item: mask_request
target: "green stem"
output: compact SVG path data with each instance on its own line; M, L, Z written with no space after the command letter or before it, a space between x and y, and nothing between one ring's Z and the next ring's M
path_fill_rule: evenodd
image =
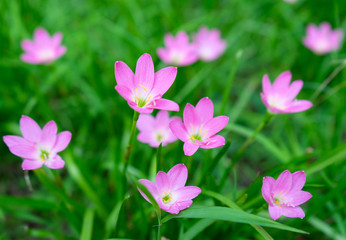
M239 160L242 156L245 150L254 140L258 134L270 121L274 115L269 112L267 112L262 121L259 125L254 131L247 139L238 150L234 155L231 160L231 164L230 165L226 170L223 175L220 182L220 189L222 189L224 185L227 178L235 165Z
M158 226L157 239L157 240L161 240L161 211L157 211Z

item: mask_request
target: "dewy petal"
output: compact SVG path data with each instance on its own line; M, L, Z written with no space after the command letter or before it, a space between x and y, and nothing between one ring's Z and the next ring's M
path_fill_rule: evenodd
M298 217L302 219L305 217L305 214L303 210L299 207L289 207L285 208L282 208L281 210L281 214L284 216L294 218Z
M204 97L198 102L195 109L200 120L201 124L205 123L213 118L214 109L213 107L213 103L208 97Z
M306 175L304 171L297 171L292 174L292 184L291 191L300 191L303 187L305 185L306 179Z
M293 192L286 197L290 198L291 196L292 200L289 202L294 206L298 206L304 203L309 200L312 196L309 192L304 191L301 191L297 192Z
M272 88L269 78L267 74L266 73L263 77L262 82L262 88L264 95L268 96L271 92L271 88Z
M313 105L310 101L306 100L296 100L289 104L288 106L285 110L285 112L289 113L300 112L307 110L313 106Z
M59 152L64 150L68 145L70 141L72 136L71 132L67 131L64 131L56 135L56 140L55 144L53 148L55 152Z
M168 193L170 190L170 180L168 176L165 172L161 171L159 171L156 176L155 182L158 192L158 194Z
M290 71L285 71L278 76L274 82L272 87L273 91L274 92L279 94L280 93L284 92L288 89L290 81L291 81L292 76Z
M184 187L186 183L188 174L187 167L183 164L177 164L169 170L167 174L170 180L171 186L172 191Z
M121 85L117 85L116 87L115 85L115 89L125 100L129 101L133 101L132 96L132 92L128 87Z
M40 141L41 135L41 129L37 123L34 120L27 116L22 116L20 120L20 127L23 137L28 140L36 143Z
M24 159L24 160L21 165L23 170L32 170L36 169L41 168L44 162L40 160L34 160L28 159Z
M154 82L154 67L152 59L150 55L146 53L145 53L138 59L134 78L135 81L134 84L136 88L139 84L147 91L150 92L153 86Z
M3 137L3 140L8 147L11 147L17 145L28 145L33 146L33 143L23 138L18 136L7 135Z
M54 158L46 160L44 164L49 168L54 169L60 169L64 167L65 163L58 154Z
M205 139L206 138L210 137L214 135L223 129L227 124L229 120L230 119L226 116L217 116L206 123L204 127L203 125L203 131L207 131L205 135Z
M220 147L225 145L225 138L223 136L219 135L215 135L205 141L208 143L200 146L200 147L204 149L208 149Z
M274 178L268 176L263 178L262 193L262 195L264 199L267 203L272 204L272 198L273 200L272 192L272 188L275 182Z
M290 190L292 186L292 175L288 170L284 170L286 171L282 172L276 181L272 189L273 192L278 194L280 193L284 194L290 191Z
M269 205L269 209L268 207L269 213L270 215L273 220L275 220L279 218L279 217L283 215L281 211L282 209L281 207L277 206L274 205L274 206Z
M182 123L181 119L175 119L170 122L169 126L173 134L182 141L188 141L188 134L183 123Z
M117 84L120 85L125 86L130 89L134 88L134 75L132 71L124 62L120 61L116 61L114 66L115 70L115 76Z
M176 190L173 194L175 199L179 202L180 201L185 201L190 200L196 197L201 193L201 189L199 187L193 186L187 186Z
M165 68L164 68L155 73L154 78L154 82L153 87L151 93L151 95L155 96L158 95L162 95L170 88L174 81L176 77L177 73L177 68L175 67L167 67Z
M153 131L155 128L155 118L153 116L146 114L140 114L137 123L137 128L141 131Z
M156 100L152 108L163 110L170 111L179 111L179 105L173 101L166 99L161 99L163 98Z
M139 182L147 188L147 189L155 199L157 198L158 194L157 189L155 183L152 182L146 179L140 179ZM138 189L140 193L147 201L151 203L147 197L143 192Z
M184 153L187 156L191 156L198 150L199 146L195 144L189 142L185 142L183 147Z
M24 158L32 159L36 159L37 158L39 153L36 147L28 145L15 145L9 148L9 149L11 153L17 156Z
M56 141L57 127L56 123L53 121L49 121L44 127L42 131L40 142L40 145L45 147L49 149L51 149L54 145Z
M199 127L200 123L200 121L194 107L190 104L188 102L184 110L183 115L183 119L185 127L187 130L192 128Z

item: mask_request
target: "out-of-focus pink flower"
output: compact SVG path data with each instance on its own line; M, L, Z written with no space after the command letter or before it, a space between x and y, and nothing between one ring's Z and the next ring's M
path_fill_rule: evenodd
M138 59L135 74L132 71L124 62L120 61L115 62L115 76L117 84L115 88L118 92L128 103L131 108L140 113L151 113L154 109L158 109L170 111L179 111L179 106L173 101L161 98L162 96L170 87L174 82L177 72L177 67L167 67L162 69L155 73L152 59L149 54L145 53Z
M22 116L20 120L20 127L23 137L8 135L3 137L4 141L9 148L10 152L17 156L24 158L22 165L23 170L31 170L41 168L43 164L52 169L59 169L64 167L65 163L57 153L63 151L68 145L71 139L72 134L68 131L64 131L58 134L57 133L57 124L53 121L49 121L42 130L34 120L27 116Z
M296 218L294 217L304 218L305 214L303 210L298 206L309 200L313 196L308 192L302 190L306 180L306 176L304 171L297 171L292 174L287 170L283 171L276 181L273 177L263 177L262 194L264 199L269 205L269 214L274 220L278 219L282 215L287 217Z
M152 182L146 179L140 179L139 182L145 186L154 198L158 204L161 209L172 214L177 214L181 211L191 206L192 202L192 199L196 197L200 194L201 190L199 187L193 186L185 186L188 174L187 167L183 164L177 164L169 170L167 174L163 171L159 171L156 176L155 182ZM140 191L141 195L149 202L150 202L146 195Z
M198 60L198 55L196 51L195 45L189 42L188 36L186 32L179 32L175 38L170 34L166 34L164 40L165 44L165 48L159 48L157 51L159 58L163 61L169 64L172 64L176 66L186 66L192 64Z
M22 40L21 45L25 53L21 55L21 60L28 63L33 64L46 64L50 63L64 55L66 51L66 47L61 44L63 34L59 33L55 33L51 38L46 30L42 28L37 28L34 33L34 41L28 40Z
M162 146L166 146L169 143L176 141L177 139L170 130L169 125L170 120L179 120L179 117L175 117L169 118L169 115L167 111L159 111L156 116L156 118L150 115L145 114L141 114L137 122L137 127L140 132L137 137L138 140L142 142L147 143L151 146L157 148L162 142Z
M226 43L220 36L220 31L217 29L213 29L209 31L207 27L201 27L198 32L194 37L194 43L196 47L196 50L199 56L199 58L205 61L212 61L219 57L225 50L226 48Z
M312 107L312 103L307 100L295 100L303 85L303 80L297 80L290 83L292 77L291 72L287 71L280 74L274 82L272 86L271 84L268 75L264 75L262 82L263 91L261 94L262 101L271 113L291 113L304 111Z
M313 24L309 24L306 30L306 35L303 40L303 44L312 51L317 54L325 54L330 52L336 50L340 49L343 37L343 31L340 29L333 30L332 31L331 26L328 22L324 22L318 27Z
M184 110L183 117L184 123L180 120L174 120L170 122L170 127L174 135L185 143L183 148L185 155L190 156L194 154L198 149L199 147L207 149L219 147L225 145L225 139L221 136L216 134L224 128L227 124L230 119L226 116L220 116L213 118L213 102L209 98L205 97L200 100L195 107L188 103Z

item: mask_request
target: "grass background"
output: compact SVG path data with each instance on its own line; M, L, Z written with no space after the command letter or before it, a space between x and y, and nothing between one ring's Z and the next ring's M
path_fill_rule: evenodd
M215 191L237 202L243 209L268 218L267 206L260 193L262 176L276 176L284 170L305 170L308 176L305 190L312 193L313 198L303 206L307 217L302 220L281 218L277 221L308 231L310 236L270 228L266 229L274 239L342 239L346 237L345 211L346 129L345 105L346 70L342 67L346 58L345 47L325 56L316 56L301 44L307 24L328 21L335 28L346 30L346 1L303 0L291 5L280 0L188 1L153 0L83 1L32 1L6 0L0 2L0 49L0 131L1 135L20 135L18 123L22 114L29 115L42 126L50 120L55 120L60 131L69 130L73 135L70 145L62 154L67 166L59 171L67 196L75 202L70 209L64 205L58 188L38 182L39 174L28 173L35 191L29 192L20 165L22 160L10 154L5 144L1 141L0 194L0 239L101 239L113 237L123 237L137 239L153 239L157 230L153 208L142 198L134 187L130 187L128 199L123 202L124 196L121 181L121 164L131 125L132 111L115 90L114 62L121 59L134 69L138 57L147 51L153 58L156 70L166 66L156 56L156 49L163 45L164 34L170 32L174 34L181 30L187 31L191 37L202 25L220 29L228 46L226 52L218 59L210 63L198 62L189 67L179 68L176 80L164 97L177 101L182 110L187 102L195 105L201 97L207 96L215 102L215 114L219 115L224 89L231 70L239 62L224 114L230 116L230 124L220 133L233 141L232 145L201 188ZM246 152L222 189L217 186L225 168L230 164L230 158L259 123L266 111L259 97L262 76L267 72L272 81L284 70L292 70L293 79L304 79L304 86L298 98L312 100L315 107L303 113L276 116ZM67 48L67 54L49 66L36 66L20 62L20 40L32 37L33 30L40 26L52 33L60 31L64 34L63 43ZM162 149L163 162L161 170L167 171L174 165L182 162L191 165L188 184L193 185L200 176L202 167L220 150L200 150L190 159L183 156L182 143L178 141ZM261 239L258 233L246 224L217 221L211 224L199 224L196 239ZM148 168L156 151L147 145L136 141L130 165L132 179L148 177ZM180 238L199 221L192 219L178 219L165 223L162 227L162 235L172 239ZM195 206L224 205L202 194L194 202ZM340 70L330 83L317 94L322 82L337 69ZM109 215L114 209L119 211L117 224L110 220ZM110 233L105 237L108 222Z

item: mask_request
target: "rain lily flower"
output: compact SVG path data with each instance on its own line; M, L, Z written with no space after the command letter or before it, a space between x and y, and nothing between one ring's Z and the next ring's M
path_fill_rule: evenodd
M188 36L186 32L179 32L175 38L170 34L166 34L164 40L165 44L165 48L159 48L157 51L159 58L163 61L169 64L172 64L176 66L186 66L192 64L198 60L198 55L196 52L195 45L189 42Z
M146 179L140 179L139 182L144 185L151 194L161 209L172 214L177 214L181 211L191 206L193 198L197 197L201 192L201 188L194 186L185 186L187 180L188 172L186 166L183 164L178 164L173 167L166 173L162 171L159 171L156 176L155 182L150 181ZM150 202L146 195L139 190L142 196L149 202Z
M332 51L337 50L341 48L341 44L343 37L343 32L341 29L333 30L332 31L331 26L328 22L324 22L318 27L313 24L309 24L306 30L306 35L304 39L303 40L303 44L312 51L317 54L326 54Z
M199 56L199 58L205 61L212 61L219 57L225 50L226 48L226 42L220 38L220 31L217 29L213 29L209 31L207 27L201 27L198 32L194 37L194 43L196 46L196 50Z
M264 75L262 82L263 91L261 94L262 101L271 113L291 113L304 111L312 107L312 103L307 100L295 100L303 85L303 80L297 80L290 83L292 77L291 72L287 71L280 74L277 78L271 86L271 84L268 75Z
M264 199L269 205L269 214L274 220L278 219L282 215L287 217L296 218L294 217L304 218L305 214L303 210L298 206L309 200L313 196L308 192L302 190L306 180L306 176L304 171L297 171L292 174L287 170L283 171L276 181L273 177L263 177L262 194Z
M140 113L151 113L154 109L158 109L172 111L179 111L179 107L175 102L162 98L162 96L170 87L174 82L177 72L176 67L167 67L162 69L155 73L152 59L149 54L145 53L138 59L135 74L132 71L124 62L120 61L115 62L115 76L117 84L115 88L118 92L128 103L131 108Z
M185 143L183 148L185 155L190 156L194 154L198 149L199 147L207 149L219 147L224 145L225 141L224 137L215 134L222 130L227 124L230 119L226 116L220 116L213 118L213 102L209 98L205 97L200 100L195 107L188 103L185 108L183 114L183 119L184 123L180 120L172 120L170 123L170 127L174 135Z
M165 146L169 143L176 141L177 139L170 130L169 125L170 120L179 120L179 117L175 117L169 118L169 115L167 111L159 111L156 116L156 118L150 115L145 114L141 114L137 122L137 127L140 132L137 137L139 141L144 142L142 143L147 143L151 146L157 148L162 142L162 146Z
M64 131L58 134L57 133L57 124L53 121L49 121L42 130L34 120L27 116L22 116L20 120L20 127L23 137L7 135L2 138L9 148L10 152L17 156L24 158L22 165L22 170L31 170L40 168L45 164L48 168L57 169L63 168L65 163L57 153L63 151L68 145L72 136L69 131Z
M66 47L61 44L63 34L59 33L55 33L51 38L46 30L42 28L37 28L34 33L34 41L28 40L22 40L21 45L25 53L21 55L21 60L28 63L33 64L46 64L50 63L64 55L66 51Z

